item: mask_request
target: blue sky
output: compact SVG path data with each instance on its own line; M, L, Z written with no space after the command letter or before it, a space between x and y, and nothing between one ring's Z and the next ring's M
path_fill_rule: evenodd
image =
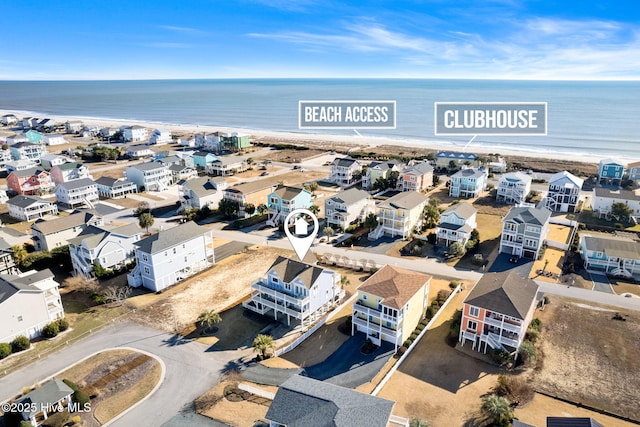
M569 79L638 79L640 75L640 2L626 1L614 8L611 1L423 0L404 1L270 0L197 0L169 1L77 0L55 1L3 0L0 6L0 80L208 78L295 77L387 77L456 78Z

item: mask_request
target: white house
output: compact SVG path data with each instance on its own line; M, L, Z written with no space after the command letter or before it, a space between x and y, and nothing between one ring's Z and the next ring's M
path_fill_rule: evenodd
M170 130L162 129L154 129L149 139L149 144L153 144L158 145L171 143L173 142L172 135Z
M423 222L423 211L428 199L420 193L415 191L409 191L400 193L378 204L376 208L376 215L378 219L379 225L376 229L369 234L369 238L374 240L380 238L383 234L393 237L399 236L405 239L416 229L421 227Z
M19 195L12 198L7 201L8 211L9 215L12 217L22 221L31 221L49 215L58 215L58 209L57 204L53 201L43 199L33 196L23 196Z
M55 193L57 201L71 208L79 206L86 205L91 207L91 203L99 199L99 195L96 182L88 178L84 178L57 184Z
M137 224L128 224L120 227L96 226L88 226L76 237L69 240L69 248L74 274L79 274L87 278L95 276L94 269L94 263L107 270L124 266L134 260L134 243L140 240L142 231Z
M83 129L84 125L82 121L76 120L71 120L66 122L65 123L65 129L66 133L78 133Z
M327 180L340 185L349 185L356 182L354 176L357 172L361 172L362 168L361 164L357 160L347 157L343 158L336 158L331 164L330 174Z
M100 177L96 182L99 196L110 199L126 197L127 194L137 193L137 188L136 184L123 178Z
M56 154L46 154L41 157L41 164L43 168L50 171L54 166L58 166L67 163L68 158L64 156Z
M128 157L135 159L154 156L154 152L149 146L145 145L132 145L127 147L126 154Z
M165 166L156 162L149 162L128 167L125 171L126 178L137 185L139 191L165 191L171 185L172 179L171 171Z
M556 212L577 212L579 203L580 193L584 180L577 177L567 171L563 171L552 175L549 180L548 192L545 201L545 206L550 210Z
M524 203L527 196L531 190L531 184L532 180L531 176L521 172L511 172L502 175L499 180L496 196L496 200L503 203L519 205L519 204Z
M14 160L30 159L39 162L42 155L47 154L46 149L43 145L35 144L28 142L20 142L10 146L11 153Z
M477 211L471 204L462 202L450 206L441 214L439 223L436 229L436 234L437 242L446 246L450 245L454 242L459 242L465 245L469 240L471 236L471 232L477 227L476 216Z
M240 173L248 169L249 166L244 158L236 156L220 156L210 165L205 167L208 174L216 176L228 176L233 175L236 173Z
M365 219L368 214L375 212L375 204L368 192L355 188L352 188L338 193L325 199L325 216L328 226L336 227L344 230L351 224Z
M272 317L276 320L286 317L288 326L291 324L291 319L296 319L304 326L310 324L339 304L345 294L341 286L341 275L334 271L279 256L268 270L264 278L259 279L251 285L252 292L250 300L243 303L243 307L263 315Z
M48 269L40 271L32 270L18 275L6 274L0 275L0 313L2 313L2 320L0 324L0 342L11 342L15 337L23 335L31 339L38 337L46 324L65 316L58 288L58 284L54 279L54 274Z
M601 217L610 217L612 205L615 203L624 203L632 212L632 217L640 218L640 192L620 189L616 190L612 190L608 188L598 187L594 187L591 199L591 205L593 212L598 214Z
M59 134L46 134L43 136L43 140L46 145L58 145L65 144L66 142L63 135Z
M0 121L2 125L7 126L12 126L18 124L18 118L13 114L5 114L7 115L3 115Z
M500 253L504 253L521 257L536 259L548 234L548 224L551 213L547 208L519 207L513 207L503 220L503 226L500 244Z
M629 278L640 276L640 240L633 234L613 236L609 234L590 232L581 232L579 236L579 243L580 253L584 263L584 268L590 271L603 272L610 275Z
M146 140L148 136L148 132L146 128L142 126L136 125L131 126L122 126L120 129L123 135L124 140L128 142L137 142Z
M67 162L60 165L56 165L52 167L50 172L52 181L57 184L74 180L83 179L93 179L91 174L89 168L82 163L76 162Z
M135 287L143 286L155 292L159 292L176 283L211 266L215 263L214 255L213 236L210 230L191 221L172 228L161 231L135 243L135 249L136 267L127 277L129 285Z

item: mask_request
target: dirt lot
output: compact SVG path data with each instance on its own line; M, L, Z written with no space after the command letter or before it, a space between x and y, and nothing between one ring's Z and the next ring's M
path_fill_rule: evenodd
M147 294L129 299L134 304L143 308L132 315L136 321L168 331L174 331L173 314L180 330L189 333L193 328L199 314L206 310L214 310L221 311L229 307L250 293L250 286L251 282L261 277L279 255L291 255L291 252L269 248L269 249L250 250L244 254L238 254L226 259L211 269L203 272L179 284L161 295Z
M255 160L259 163L260 160L266 160L264 159L281 162L296 163L301 162L310 157L318 155L325 154L326 150L311 149L307 150L301 150L286 149L282 150L275 150L271 151L268 155L256 158Z
M633 283L628 282L619 279L609 278L611 284L613 289L616 294L620 295L628 293L640 297L640 285Z
M545 311L537 314L542 321L541 349L544 355L543 366L534 376L534 381L537 388L553 395L639 420L638 391L640 387L640 360L637 356L640 352L640 317L638 312L626 312L615 309L584 304L573 300L553 297ZM613 316L618 312L626 317L626 321L613 320Z
M260 420L264 421L271 401L254 395L249 396L247 400L240 400L236 401L232 398L227 399L225 396L225 389L237 385L237 381L226 380L221 382L198 399L196 406L199 413L208 417L225 423L232 426L243 427L253 427L255 422ZM270 392L275 393L276 387L268 387L251 384L252 386L260 388Z
M486 194L478 198L473 201L473 205L477 210L479 214L484 214L495 215L500 217L504 217L508 213L512 206L503 204L496 202L495 198L489 195L490 194Z
M529 277L532 278L554 283L558 282L558 277L562 271L562 266L564 262L565 252L557 249L550 248L546 248L542 259L534 261ZM544 275L540 275L536 272L539 270L544 270L553 274L551 278ZM545 267L545 261L549 261L548 262Z

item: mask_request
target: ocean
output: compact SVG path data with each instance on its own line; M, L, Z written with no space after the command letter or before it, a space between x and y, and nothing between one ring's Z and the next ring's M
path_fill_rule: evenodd
M363 137L386 137L418 143L441 143L443 149L457 149L469 144L470 137L434 137L434 102L548 102L548 136L478 136L468 146L496 150L548 153L550 157L572 155L592 155L640 160L640 134L637 127L640 110L640 82L620 81L516 81L494 80L402 79L209 79L203 80L91 81L0 81L0 109L35 112L42 116L51 115L152 121L173 124L189 124L276 131L299 132L297 110L299 100L395 100L397 104L397 129L358 129ZM325 130L321 133L342 134L356 134L351 130Z

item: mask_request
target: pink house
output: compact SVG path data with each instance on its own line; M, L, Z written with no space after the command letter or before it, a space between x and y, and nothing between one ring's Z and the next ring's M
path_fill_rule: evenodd
M9 190L21 195L35 195L42 191L48 191L53 190L54 186L50 178L50 174L43 169L38 167L34 167L28 169L17 171L19 170L12 171L7 178L7 186Z

